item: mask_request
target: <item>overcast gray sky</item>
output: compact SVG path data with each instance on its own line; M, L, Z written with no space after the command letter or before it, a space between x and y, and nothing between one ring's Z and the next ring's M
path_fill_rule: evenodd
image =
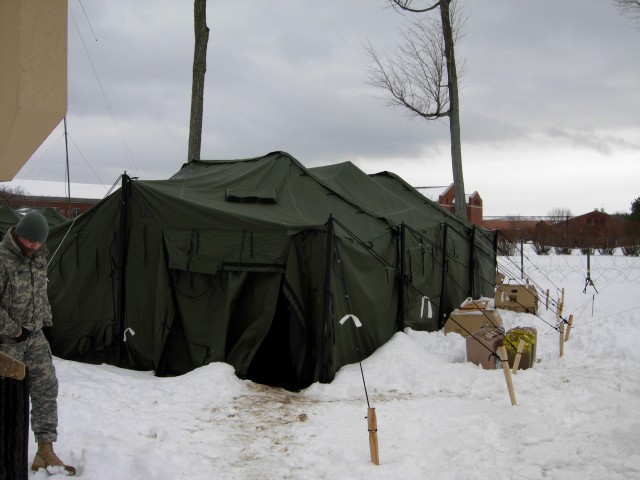
M484 215L544 215L553 208L567 208L577 215L600 207L611 213L629 210L631 202L640 195L640 27L621 14L610 0L466 0L459 3L468 16L462 40L457 45L458 60L466 65L460 94L463 165L467 194L477 190L484 200ZM382 0L208 0L207 22L211 30L208 48L202 151L202 159L232 159L259 156L275 150L287 151L308 167L350 160L367 173L389 170L402 176L413 186L449 185L452 181L448 124L413 119L379 99L382 93L367 85L369 61L364 46L369 39L380 54L393 54L400 42L399 27L413 17L399 15ZM72 182L112 184L124 170L143 179L163 179L175 173L187 159L193 49L193 2L189 0L69 0L69 39L68 122ZM20 172L18 179L65 180L64 134L60 125Z

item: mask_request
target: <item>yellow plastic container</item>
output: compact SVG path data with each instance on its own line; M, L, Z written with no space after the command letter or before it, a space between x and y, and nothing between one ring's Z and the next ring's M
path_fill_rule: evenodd
M511 368L513 367L518 345L522 338L525 342L518 369L526 369L534 366L536 359L537 331L532 327L515 327L506 332L503 344L506 347L508 356L508 361Z

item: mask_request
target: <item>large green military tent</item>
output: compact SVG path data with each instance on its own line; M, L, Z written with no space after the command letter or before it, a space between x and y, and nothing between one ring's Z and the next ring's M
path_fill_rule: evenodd
M64 358L113 363L134 368L155 370L160 374L179 374L213 361L226 361L235 367L238 376L303 386L317 380L330 381L340 366L360 360L382 345L397 331L396 235L392 226L355 206L318 181L296 160L286 153L276 152L259 158L237 161L190 162L169 181L137 181L124 177L123 187L78 218L69 231L68 223L52 230L47 245L52 252L62 245L49 267L49 290L56 332L55 353Z
M242 160L189 162L169 180L140 182L124 175L121 188L74 221L53 228L46 246L55 254L49 266L49 295L52 305L56 338L54 353L64 358L93 362L106 362L137 369L155 370L159 374L179 374L217 360L231 364L241 378L301 388L315 381L331 381L339 367L365 358L410 322L406 322L405 249L399 222L375 209L367 209L283 152L274 152L263 157ZM448 274L428 257L436 250L421 245L419 254L435 266L416 276L446 278ZM429 329L429 325L415 321L417 328Z

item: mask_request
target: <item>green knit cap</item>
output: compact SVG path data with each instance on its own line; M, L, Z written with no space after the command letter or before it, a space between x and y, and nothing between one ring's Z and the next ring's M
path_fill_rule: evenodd
M49 229L48 223L44 216L40 213L35 211L31 211L22 217L16 226L15 232L18 236L26 239L32 242L37 242L44 243L47 237Z

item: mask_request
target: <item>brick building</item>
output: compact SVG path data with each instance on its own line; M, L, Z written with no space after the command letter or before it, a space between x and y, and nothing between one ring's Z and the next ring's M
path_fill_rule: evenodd
M473 193L465 195L466 205L467 219L474 224L481 227L483 223L483 202L481 197L477 191L474 191ZM453 183L447 187L445 191L440 194L438 199L438 203L452 213L455 213L455 189Z
M452 184L446 187L417 187L418 190L429 199L436 202L450 212L455 214L455 192L454 185ZM474 224L483 227L483 201L477 190L472 193L465 195L466 203L467 219Z
M39 209L52 208L58 212L67 219L72 219L85 212L99 202L99 199L81 198L71 198L44 196L37 196L19 195L4 199L2 204L9 206L14 210L27 209Z

